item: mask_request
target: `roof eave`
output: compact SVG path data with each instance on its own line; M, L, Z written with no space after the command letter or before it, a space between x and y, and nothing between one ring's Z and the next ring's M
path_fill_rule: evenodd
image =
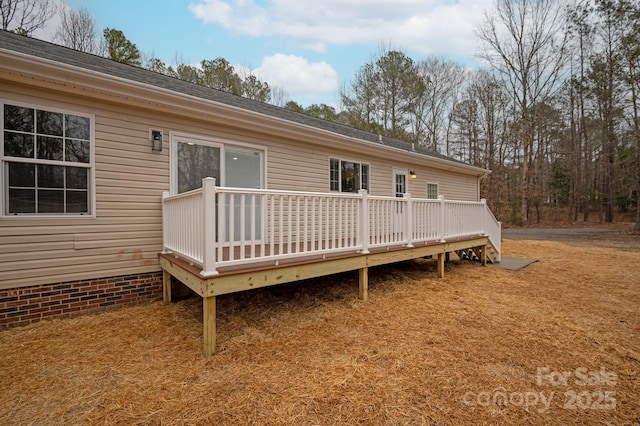
M490 173L489 170L455 161L414 152L408 144L406 150L345 135L327 130L242 108L217 101L196 96L76 66L7 49L0 48L0 61L2 68L16 72L24 78L27 74L40 78L44 85L53 81L81 91L86 95L91 92L94 97L108 98L122 103L140 106L150 109L165 111L169 108L186 116L197 117L243 128L249 127L256 128L265 133L288 137L312 143L324 145L329 141L341 148L359 151L364 147L388 159L390 155L398 160L414 164L427 164L434 167L480 176Z

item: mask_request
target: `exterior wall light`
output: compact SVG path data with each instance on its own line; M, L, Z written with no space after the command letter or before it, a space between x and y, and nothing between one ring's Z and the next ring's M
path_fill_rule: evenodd
M163 151L162 150L162 131L158 130L150 130L151 147L152 151L157 152Z
M413 180L417 178L416 172L415 171L411 171L410 170L409 175L410 180Z

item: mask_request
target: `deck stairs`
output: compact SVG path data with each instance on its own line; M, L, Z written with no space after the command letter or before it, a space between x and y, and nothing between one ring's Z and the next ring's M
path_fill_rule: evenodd
M477 261L481 261L481 248L479 247L467 248L469 249L458 250L455 252L460 259L462 260ZM493 264L497 263L496 258L496 250L490 242L487 246L486 257L487 263L491 263Z

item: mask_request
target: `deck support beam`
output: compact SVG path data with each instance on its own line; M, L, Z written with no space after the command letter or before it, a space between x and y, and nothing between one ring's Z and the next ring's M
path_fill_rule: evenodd
M204 354L206 357L210 357L215 354L216 350L216 296L203 297L203 322L204 348Z
M445 253L438 253L437 262L437 272L438 278L444 278L445 262L445 257L446 259Z
M367 301L368 297L368 267L364 267L359 269L359 299L364 300L362 301Z
M171 286L171 273L163 269L163 299L164 303L169 303L172 301Z

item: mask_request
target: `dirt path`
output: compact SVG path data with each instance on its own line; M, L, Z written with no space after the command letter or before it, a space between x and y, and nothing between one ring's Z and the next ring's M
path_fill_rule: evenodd
M555 241L577 246L594 246L618 249L628 251L640 251L640 235L634 234L632 225L626 225L622 226L577 228L508 228L502 230L502 235L504 239L517 240L540 240Z

